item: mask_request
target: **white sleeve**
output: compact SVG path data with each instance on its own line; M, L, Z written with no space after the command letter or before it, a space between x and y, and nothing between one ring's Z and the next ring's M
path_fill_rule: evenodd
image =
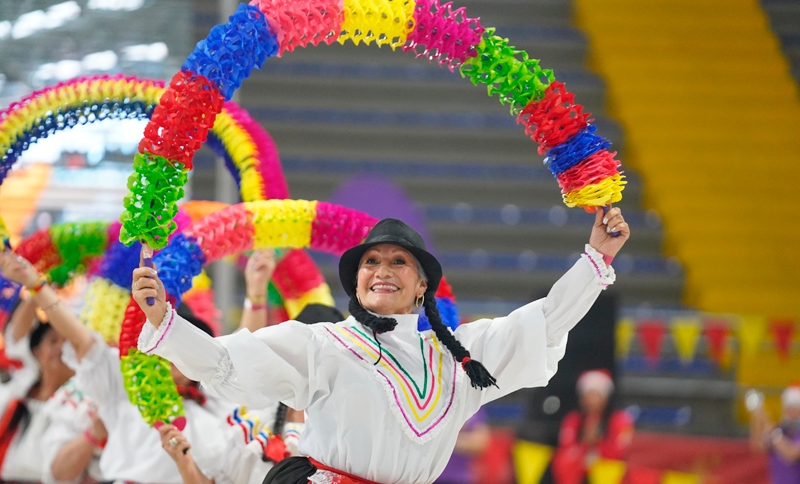
M139 338L139 350L149 354L156 354L174 363L183 374L193 380L202 382L205 389L212 395L243 405L260 408L279 400L296 409L305 409L311 402L312 390L308 387L313 379L315 351L310 351L315 337L307 325L291 320L278 325L264 328L252 333L244 329L228 336L213 338L180 317L174 311L170 311L157 329L149 322L145 324Z
M73 484L82 482L87 473L85 469L73 481L57 481L52 474L52 465L61 449L66 445L83 434L83 432L91 426L92 420L91 415L96 409L92 402L77 388L76 380L73 379L60 388L46 403L44 410L49 420L50 424L42 437L41 446L43 465L42 480L43 484Z
M253 482L261 483L272 466L271 462L262 461L263 451L255 440L246 445L242 430L237 426L230 427L227 437L227 445L221 460L221 468L211 474L216 484L249 484Z
M68 340L64 343L62 353L62 361L75 372L76 385L98 405L114 403L121 398L127 400L127 394L124 387L124 383L120 367L119 353L117 349L109 347L99 333L92 331L93 343L79 363L74 347Z
M73 481L59 481L54 478L52 474L52 465L56 458L62 447L81 435L85 429L89 427L90 421L82 427L75 422L61 419L52 421L43 437L42 442L43 465L42 480L43 484L73 484L81 482L87 473L82 471Z
M459 327L454 334L470 353L471 357L481 362L497 380L497 387L491 387L479 392L471 392L467 394L479 400L474 403L481 405L523 388L545 386L557 371L559 362L565 354L568 333L584 316L604 288L613 281L613 271L608 268L604 273L595 269L596 262L589 258L595 254L585 254L569 271L556 282L546 298L527 304L505 317L479 320Z
M586 314L604 289L615 281L615 274L613 268L605 265L601 254L587 244L581 258L553 285L544 302L543 310L547 325L547 335L549 344L557 344Z
M24 367L17 370L12 370L10 374L11 379L4 383L0 383L0 412L4 413L12 400L20 399L25 397L29 391L36 383L38 379L38 368Z
M38 370L39 367L38 362L30 349L30 333L26 334L20 339L15 341L12 335L12 324L7 324L4 336L5 348L5 352L8 358L21 361L25 367L30 367Z

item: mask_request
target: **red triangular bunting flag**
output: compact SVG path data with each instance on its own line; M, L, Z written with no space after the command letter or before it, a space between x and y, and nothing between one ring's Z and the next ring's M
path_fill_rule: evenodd
M640 323L638 329L639 337L642 344L642 348L647 359L650 364L654 364L658 362L661 353L663 340L665 334L667 330L666 326L662 321L654 320L647 320Z
M777 319L769 321L770 331L772 332L777 353L783 359L788 359L790 355L791 345L792 340L795 330L795 322L790 319Z
M724 366L726 349L731 333L730 326L724 322L718 321L710 321L706 323L705 333L708 343L708 347L711 358L720 366Z

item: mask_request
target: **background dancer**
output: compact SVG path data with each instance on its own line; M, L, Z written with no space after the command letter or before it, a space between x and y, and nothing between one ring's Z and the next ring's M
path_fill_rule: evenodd
M552 463L554 481L558 484L581 484L586 478L588 469L600 459L626 460L634 432L633 420L629 414L622 410L614 410L610 403L614 388L613 380L606 370L592 370L581 374L576 386L580 401L580 409L569 413L562 422L558 448Z
M3 413L0 422L0 480L41 482L43 464L42 441L51 421L48 409L48 399L75 374L60 360L64 338L55 331L51 325L33 319L34 300L22 301L11 317L9 330L11 355L23 361L23 368L12 372L10 381L0 386L0 409ZM33 292L40 292L45 288L50 289L43 280L34 279L30 286ZM0 268L5 273L7 257L4 253L0 258Z
M783 414L777 425L772 422L763 405L763 396L751 409L750 438L751 447L758 452L765 452L769 454L769 468L773 484L786 484L800 482L800 386L789 386L782 392L781 399Z
M50 320L51 336L61 342L67 340L63 355L57 354L58 361L62 366L61 360L75 370L77 386L97 404L99 416L107 429L108 437L100 461L100 468L103 475L110 479L167 484L179 484L182 480L177 468L169 457L161 451L159 434L146 424L128 398L120 371L118 349L109 347L100 335L86 328L62 302L54 290L44 284L34 296L35 303L41 307ZM211 471L219 466L224 447L223 440L228 427L222 419L234 406L202 394L190 380L174 369L173 378L179 387L183 384L184 405L187 421L186 433L195 441L194 453L201 465ZM27 260L8 251L0 259L4 276L29 288L38 288L42 278ZM185 312L185 316L198 330L210 335L212 331L206 324ZM42 465L40 461L36 469L41 477Z

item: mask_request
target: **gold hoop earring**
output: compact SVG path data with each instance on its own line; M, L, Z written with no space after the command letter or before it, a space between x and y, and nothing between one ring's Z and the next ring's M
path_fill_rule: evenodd
M415 299L415 307L418 309L420 309L424 303L425 298L424 293L423 295Z

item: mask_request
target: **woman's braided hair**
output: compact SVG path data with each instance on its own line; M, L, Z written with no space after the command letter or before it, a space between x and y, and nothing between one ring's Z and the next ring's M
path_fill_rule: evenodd
M283 434L286 422L288 407L285 403L279 403L276 411L275 420L272 431L273 435L277 435L282 436Z
M425 293L424 308L432 329L436 335L450 352L462 366L470 379L471 384L473 388L482 389L493 385L497 387L496 380L480 362L472 359L468 350L456 339L454 335L441 319L433 291L429 291Z

